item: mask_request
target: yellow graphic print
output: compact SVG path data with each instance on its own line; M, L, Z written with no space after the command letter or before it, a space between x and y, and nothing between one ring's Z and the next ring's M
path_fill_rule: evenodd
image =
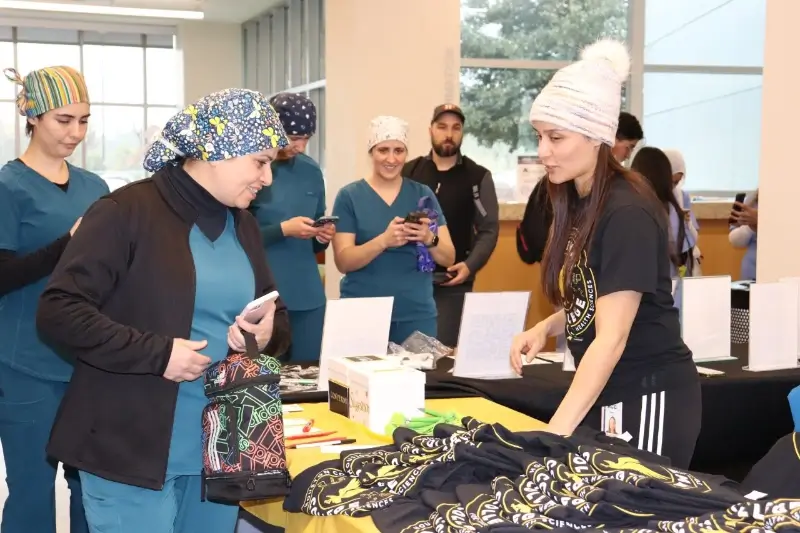
M261 131L262 133L270 138L271 144L273 148L277 147L280 140L280 136L276 133L273 127L269 127Z
M357 478L351 478L345 487L339 489L337 495L330 495L325 498L325 504L330 505L339 505L346 499L350 499L368 490L367 488L361 486Z
M197 120L198 112L197 108L193 105L189 105L185 110L184 113L188 114L192 118L192 122Z
M209 120L210 125L215 127L217 135L223 135L226 126L228 122L227 120L219 117L214 117Z
M605 460L600 463L600 466L613 470L634 472L650 478L656 479L667 482L672 480L671 476L664 475L642 464L638 459L631 457L626 457L620 456L617 460L613 461L609 460Z
M596 307L596 284L594 272L589 266L586 252L582 251L569 279L567 281L563 266L559 274L559 287L562 297L566 294L565 285L568 281L571 286L572 292L570 301L566 301L564 307L567 322L566 329L568 340L580 341L594 323ZM570 241L567 248L567 254L570 253L572 245Z

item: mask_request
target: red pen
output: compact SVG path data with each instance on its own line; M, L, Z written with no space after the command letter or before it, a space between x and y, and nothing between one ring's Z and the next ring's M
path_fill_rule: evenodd
M336 433L336 431L329 431L325 432L321 432L310 434L295 435L284 438L288 441L293 440L315 439L314 438L324 437L332 435Z

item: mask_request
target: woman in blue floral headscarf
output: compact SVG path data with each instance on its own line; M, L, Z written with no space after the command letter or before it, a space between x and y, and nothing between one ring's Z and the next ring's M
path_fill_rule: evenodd
M269 305L266 315L257 325L246 322L238 315L250 301L276 289L264 256L258 224L246 209L261 188L272 183L270 164L289 139L264 95L243 89L230 89L207 96L173 116L149 150L143 164L154 176L118 190L95 203L86 213L41 298L37 318L38 329L64 356L75 361L74 375L54 425L47 453L80 471L87 519L92 533L234 533L238 507L201 501L201 415L205 402L202 377L206 368L232 351L244 352L243 330L254 334L263 353L282 356L290 342L288 316L281 300Z

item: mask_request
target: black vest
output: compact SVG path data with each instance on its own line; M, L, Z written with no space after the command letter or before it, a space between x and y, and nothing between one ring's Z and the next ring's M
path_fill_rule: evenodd
M430 157L419 157L406 163L402 175L428 186L433 190L441 206L456 253L456 263L462 262L468 257L473 245L475 234L475 221L476 201L480 195L480 185L488 170L464 156L460 156L456 165L447 171L440 172ZM437 270L447 270L438 265Z

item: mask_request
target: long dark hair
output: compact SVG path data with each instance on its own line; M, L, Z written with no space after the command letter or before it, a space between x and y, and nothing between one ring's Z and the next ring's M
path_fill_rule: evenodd
M655 204L657 200L652 190L641 176L624 168L613 156L610 147L604 144L600 146L591 191L584 200L579 197L573 181L557 184L548 181L547 188L554 215L547 244L542 261L542 275L544 293L551 303L561 306L572 297L570 278L574 268L579 262L582 251L588 251L595 229L596 222L599 218L608 196L614 179L626 179L638 193L646 197ZM562 270L564 274L563 295L561 289L560 278ZM566 250L571 240L572 245L568 254Z
M631 165L632 169L643 176L649 183L669 217L669 205L674 208L679 220L677 232L675 236L675 245L670 251L671 259L676 268L683 265L682 254L683 244L686 238L685 213L678 202L674 192L672 177L673 171L668 156L661 150L654 147L642 147L634 158Z

